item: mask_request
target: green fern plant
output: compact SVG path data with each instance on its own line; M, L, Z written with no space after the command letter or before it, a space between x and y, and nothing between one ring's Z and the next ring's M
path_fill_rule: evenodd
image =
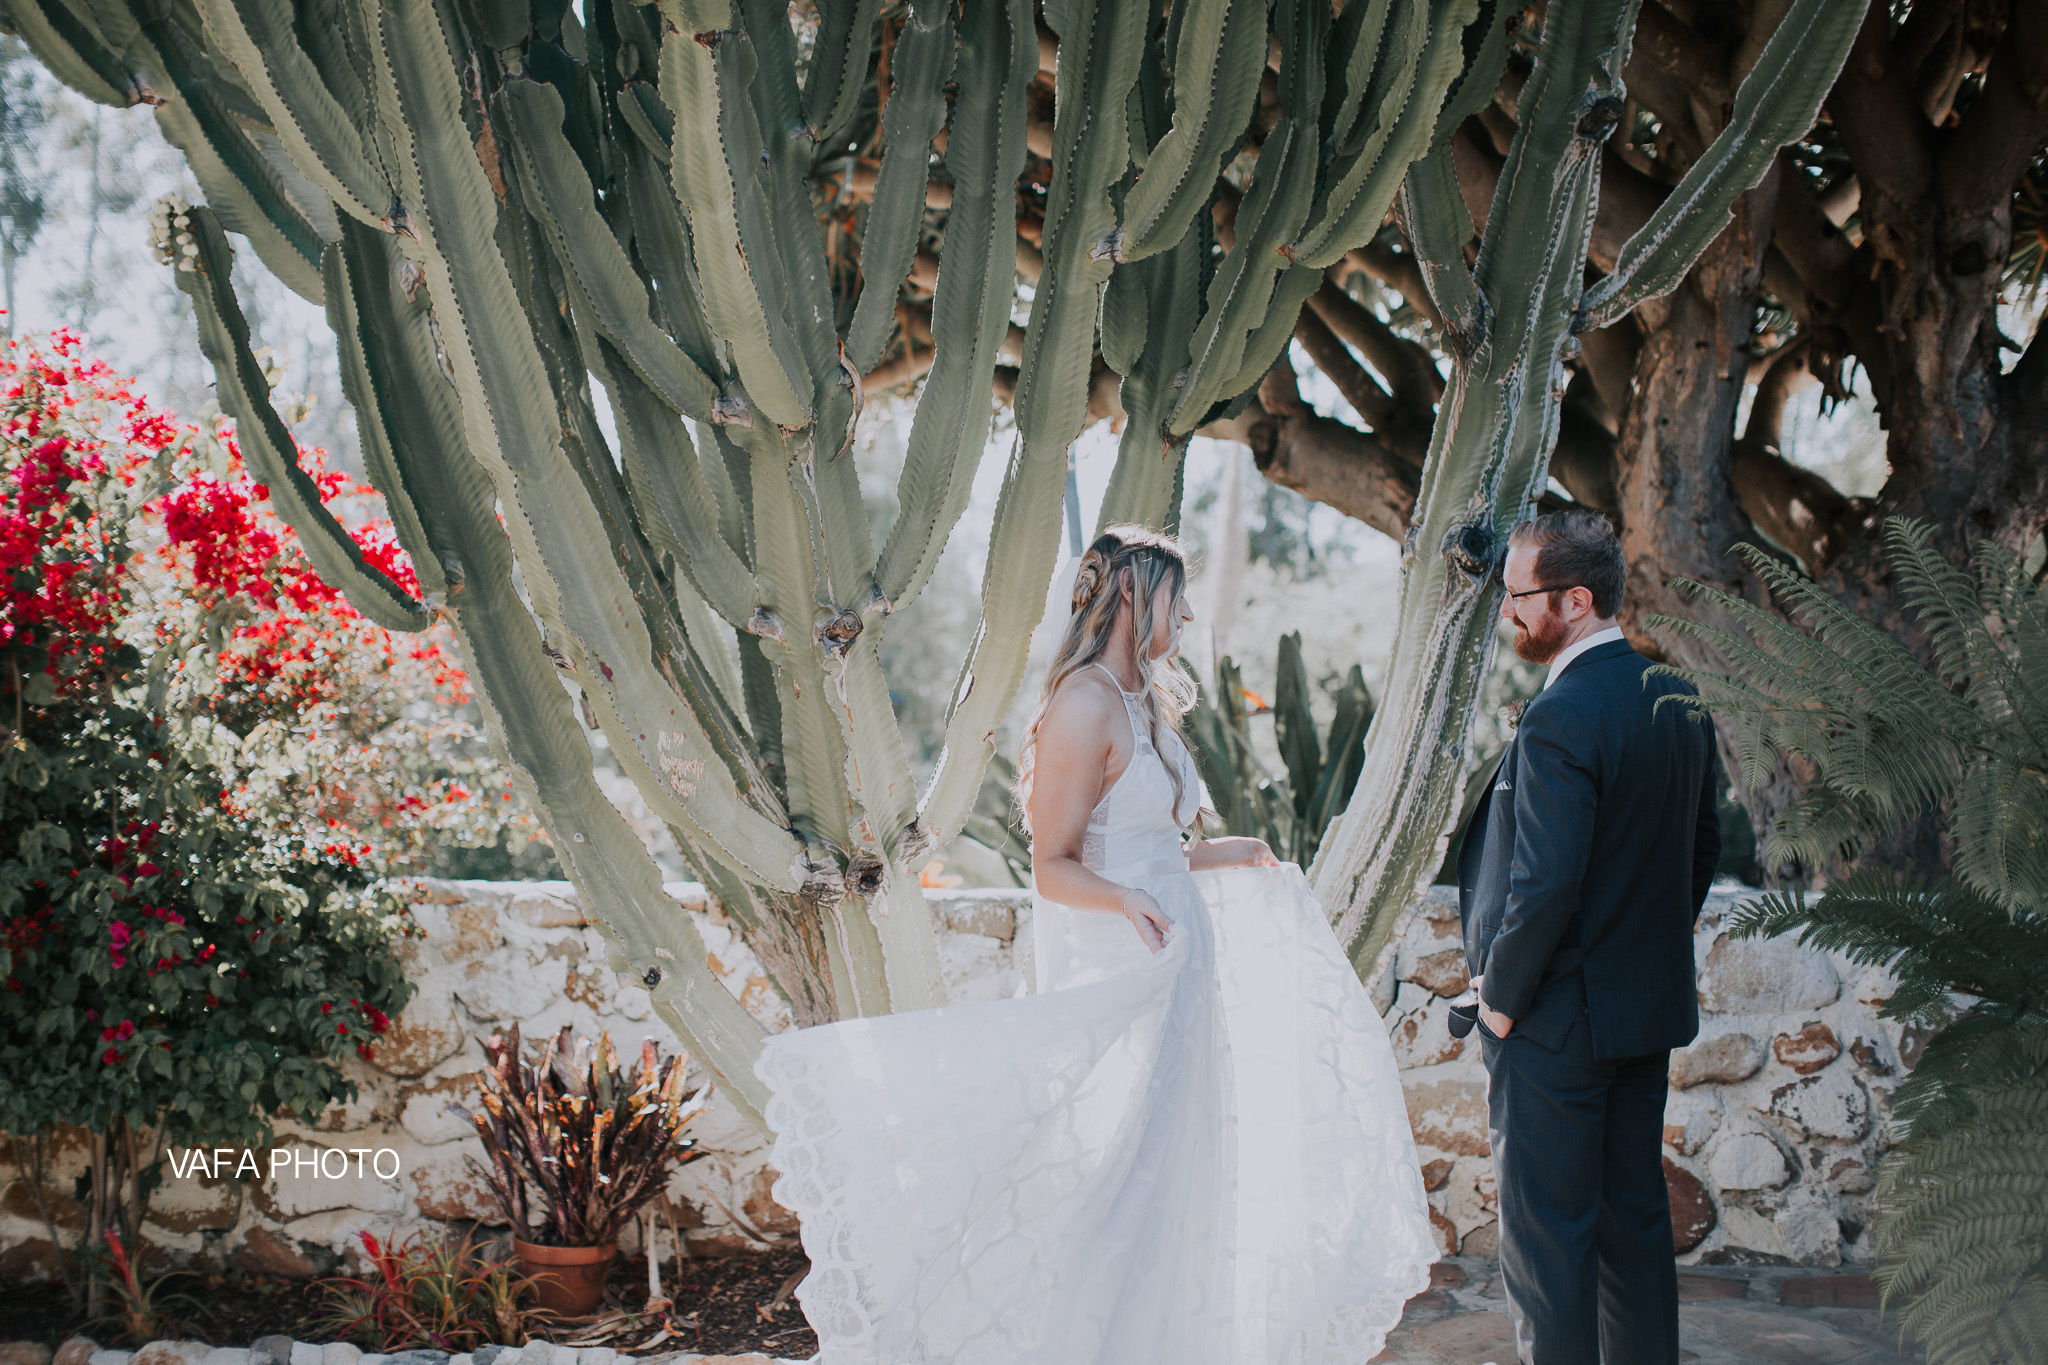
M1924 1344L1934 1365L1980 1365L2048 1359L2048 848L2048 603L2011 553L1985 541L1967 574L1933 551L1928 526L1895 518L1885 534L1902 602L1925 633L1932 666L1787 565L1750 546L1737 551L1774 594L1785 616L1693 583L1681 585L1688 598L1710 603L1740 623L1740 633L1669 619L1660 625L1711 642L1733 666L1730 678L1670 669L1699 687L1698 706L1734 724L1743 781L1757 783L1780 753L1805 761L1813 780L1766 840L1766 857L1824 865L1866 853L1877 839L1931 810L1945 815L1952 850L1949 876L1865 865L1831 880L1815 900L1799 888L1744 904L1732 920L1734 934L1761 937L1792 933L1804 944L1888 969L1898 984L1882 1013L1936 1031L1893 1103L1898 1145L1883 1164L1875 1204L1879 1284L1905 1330Z

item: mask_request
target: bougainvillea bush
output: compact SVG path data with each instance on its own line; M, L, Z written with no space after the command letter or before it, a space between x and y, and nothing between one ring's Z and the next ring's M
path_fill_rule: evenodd
M343 1068L351 1055L373 1060L378 1037L409 994L395 952L411 928L393 874L416 869L443 843L489 843L520 822L505 783L453 710L468 700L467 683L444 638L392 635L364 620L312 572L293 537L241 466L230 429L218 423L182 424L156 411L62 333L41 342L9 341L0 353L0 1119L33 1198L46 1202L50 1137L70 1127L90 1135L91 1178L82 1247L97 1248L110 1230L135 1248L160 1153L168 1143L259 1144L282 1112L308 1120L354 1089ZM403 582L411 572L368 494L309 449L301 457L370 556Z

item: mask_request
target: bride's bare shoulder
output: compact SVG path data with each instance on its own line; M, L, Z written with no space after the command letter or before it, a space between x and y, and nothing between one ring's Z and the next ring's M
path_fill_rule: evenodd
M1125 711L1121 697L1113 685L1097 669L1082 669L1061 681L1049 700L1038 731L1041 747L1049 739L1057 743L1079 743L1111 739L1116 732L1115 726L1123 722Z

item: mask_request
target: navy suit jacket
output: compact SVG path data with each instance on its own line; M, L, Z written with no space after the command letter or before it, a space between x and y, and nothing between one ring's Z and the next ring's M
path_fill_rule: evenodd
M1720 845L1712 730L1679 702L1656 706L1662 695L1696 695L1691 685L1670 677L1644 677L1651 664L1622 640L1587 649L1524 709L1513 740L1475 810L1459 859L1460 910L1470 973L1484 978L1480 994L1488 1007L1516 1021L1512 1032L1555 1052L1578 1017L1588 1016L1596 1058L1626 1058L1686 1045L1699 1029L1692 933L1716 868Z

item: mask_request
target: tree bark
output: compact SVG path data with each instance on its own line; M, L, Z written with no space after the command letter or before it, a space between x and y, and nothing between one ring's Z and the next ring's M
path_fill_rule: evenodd
M1647 330L1638 353L1618 446L1619 522L1628 575L1620 622L1636 648L1649 657L1691 668L1722 671L1727 662L1703 642L1653 624L1656 616L1701 619L1701 607L1680 597L1673 584L1690 579L1764 605L1770 599L1760 584L1729 551L1737 544L1759 539L1736 486L1734 420L1746 378L1751 326L1779 185L1775 172L1740 201L1728 230L1708 249L1684 284L1668 298L1638 311ZM1781 763L1762 787L1751 790L1735 784L1756 829L1765 831L1797 794L1795 775ZM1737 772L1734 728L1718 725L1724 768ZM1798 870L1765 866L1767 881ZM1731 620L1707 620L1707 624L1732 627Z
M1421 461L1406 459L1370 435L1337 420L1317 414L1300 399L1292 370L1284 357L1262 383L1255 401L1236 417L1201 428L1201 434L1248 445L1258 470L1272 481L1336 508L1396 540L1404 534L1420 490Z
M1789 148L1674 294L1613 326L1583 335L1549 471L1575 500L1616 518L1630 567L1623 623L1639 650L1692 668L1725 668L1702 644L1648 625L1654 615L1698 616L1670 585L1686 577L1768 606L1767 594L1728 551L1745 541L1787 555L1841 599L1926 657L1925 643L1897 599L1882 546L1885 519L1901 515L1930 522L1943 552L1961 566L1984 538L2022 555L2048 518L2048 343L2037 336L2009 372L2002 353L2021 349L1997 330L2000 271L2011 250L2013 187L2048 138L2048 5L1970 17L1933 3L1915 3L1895 29L1890 7L1874 5L1826 105L1830 127L1813 135L1847 152L1818 189L1812 153ZM1402 433L1425 389L1412 365L1394 372L1374 315L1332 286L1310 302L1319 330L1303 347L1374 403L1371 436L1304 411L1287 383L1262 390L1262 403L1210 432L1251 444L1265 476L1399 536L1414 500ZM1601 195L1587 257L1600 271L1727 119L1730 97L1778 17L1770 5L1747 17L1654 0L1642 7L1626 76L1629 98L1660 120L1653 156L1618 139L1603 152ZM1846 398L1852 380L1867 384L1887 433L1888 480L1876 497L1850 497L1784 456L1780 421L1789 399L1817 384L1831 400ZM1519 79L1512 67L1494 104L1459 128L1452 145L1459 189L1476 224L1486 221L1518 110ZM1440 328L1411 252L1378 241L1351 254L1337 273L1361 270ZM1797 775L1782 764L1744 803L1763 831L1797 795ZM1881 855L1933 867L1942 856L1924 821ZM1766 301L1792 312L1791 340L1761 354L1755 320ZM1387 384L1384 395L1357 385L1358 356ZM1759 385L1747 426L1735 426L1746 381Z

